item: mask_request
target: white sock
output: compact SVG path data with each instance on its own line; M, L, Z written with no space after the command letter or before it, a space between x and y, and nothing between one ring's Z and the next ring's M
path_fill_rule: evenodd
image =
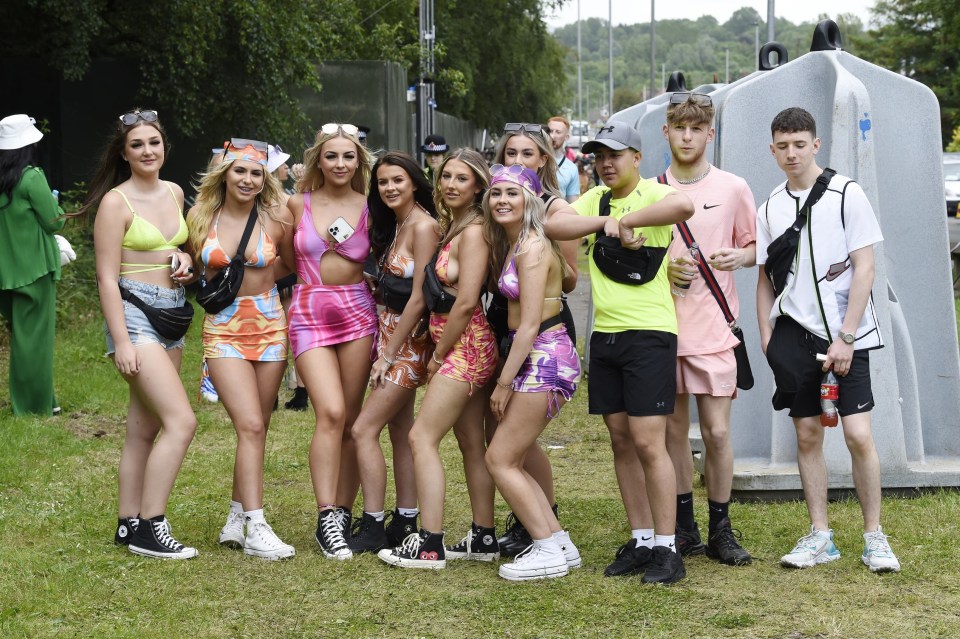
M654 546L662 546L666 547L675 552L676 552L675 545L675 535L655 535Z
M571 542L571 540L568 531L563 530L556 532L552 533L552 537L557 543L562 544Z
M553 554L558 553L562 553L562 549L556 539L552 536L544 539L534 539L533 541L536 546L549 553Z
M399 508L398 506L397 510L398 514L405 517L413 517L417 516L419 512L419 508Z
M637 547L641 547L654 548L654 529L632 529L632 535L633 539L637 540Z
M363 513L371 516L378 522L383 521L385 516L384 511L370 512L365 511Z
M250 523L254 523L265 522L264 510L261 507L260 509L249 511L244 512L244 517L246 521Z
M231 500L230 505L230 513L235 514L242 514L244 511L241 503L236 501Z

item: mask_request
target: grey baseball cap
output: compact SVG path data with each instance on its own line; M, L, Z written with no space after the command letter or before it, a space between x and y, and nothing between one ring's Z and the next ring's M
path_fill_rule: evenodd
M581 153L593 153L602 146L615 150L622 150L631 148L637 151L641 151L641 137L639 132L625 122L617 121L611 121L601 128L594 139L584 144L581 149Z

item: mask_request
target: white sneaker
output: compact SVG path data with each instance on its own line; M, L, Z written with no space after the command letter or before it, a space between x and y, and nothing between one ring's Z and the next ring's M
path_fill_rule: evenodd
M786 567L803 568L812 567L819 564L831 562L840 559L840 553L833 541L833 531L818 531L811 526L810 533L800 538L792 550L786 555L781 558L781 565Z
M566 558L559 544L552 539L545 542L536 541L524 551L517 555L514 562L503 564L499 567L499 574L502 578L512 581L522 581L566 576L569 572Z
M578 549L573 543L569 535L568 531L563 530L553 534L553 538L561 548L565 557L569 569L579 568L582 564L582 559Z
M231 511L228 515L226 523L220 533L218 543L230 547L239 549L244 547L245 543L244 526L244 517L242 513L236 513Z
M294 547L281 541L266 521L248 522L246 523L247 531L244 544L245 554L265 559L276 560L292 557L296 554Z
M882 528L878 526L877 532L864 533L865 545L861 558L862 563L868 567L871 572L900 572L900 563L890 547L886 535L882 532Z

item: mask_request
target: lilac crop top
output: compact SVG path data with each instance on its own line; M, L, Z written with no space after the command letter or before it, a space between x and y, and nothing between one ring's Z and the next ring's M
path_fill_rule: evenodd
M509 300L519 300L520 294L519 278L516 266L516 254L519 249L520 243L518 242L513 254L505 266L498 280L498 287L501 294ZM554 300L562 302L563 296L559 297L545 297L543 301L550 301Z
M318 234L313 220L311 206L311 192L305 192L304 197L304 210L294 236L294 244L298 276L307 284L323 284L320 274L320 261L324 253L332 248L341 257L356 263L364 263L370 251L369 231L367 227L368 209L365 205L355 231L345 242L330 244Z

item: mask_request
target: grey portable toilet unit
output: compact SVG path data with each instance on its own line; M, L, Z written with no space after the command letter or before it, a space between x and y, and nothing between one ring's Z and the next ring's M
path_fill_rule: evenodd
M873 431L880 458L882 486L887 490L960 485L960 359L943 197L939 108L935 95L922 84L841 51L839 31L831 20L818 25L812 51L769 72L761 73L715 91L716 117L715 165L746 178L759 204L785 179L770 152L770 121L784 108L798 105L814 114L822 144L816 161L860 182L875 210L885 239L875 250L876 272L873 294L885 347L870 354L874 398ZM795 432L787 411L772 411L773 379L760 348L754 294L759 269L743 269L736 276L741 308L741 319L757 384L734 401L731 428L735 454L734 494L741 498L756 497L767 491L795 491L801 488L797 466ZM854 485L841 427L826 433L825 452L831 489L850 489Z

